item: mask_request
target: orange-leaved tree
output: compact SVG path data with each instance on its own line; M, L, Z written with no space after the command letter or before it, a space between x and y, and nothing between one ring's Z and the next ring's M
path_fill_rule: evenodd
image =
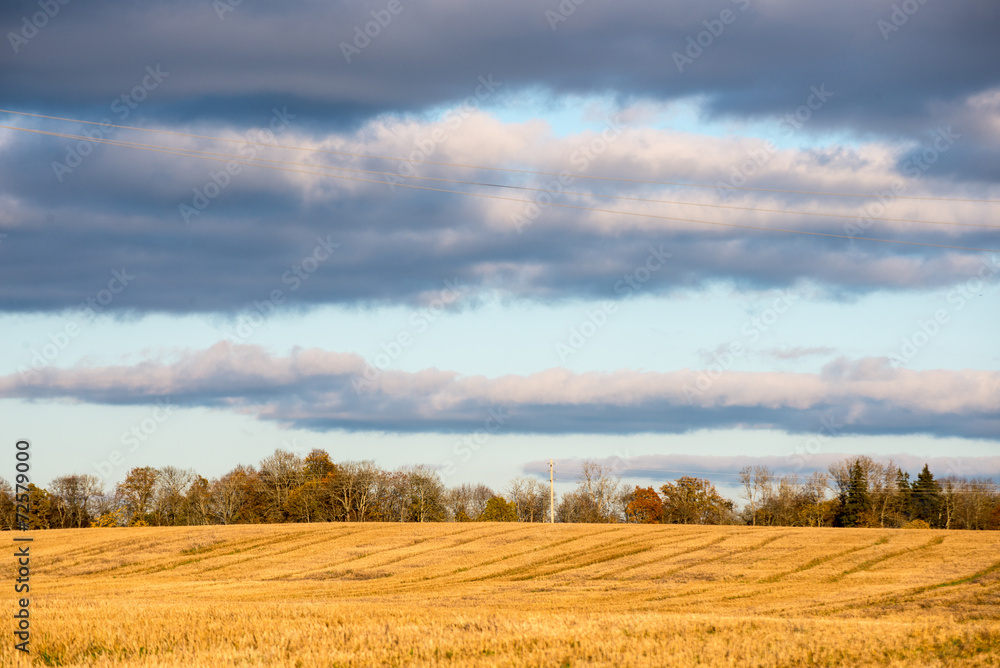
M634 498L626 507L626 521L630 523L661 523L663 515L663 504L661 498L652 487L642 488L637 486L633 494Z

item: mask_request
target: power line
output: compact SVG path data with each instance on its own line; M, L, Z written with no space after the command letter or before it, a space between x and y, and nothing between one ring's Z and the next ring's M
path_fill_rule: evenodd
M683 182L660 181L544 171L425 160L421 164L427 164L472 169L551 176L566 176L576 179L587 179L655 185L661 185L700 188L718 188L718 185ZM0 109L0 113L10 114L137 131L234 143L246 143L245 140L225 138L140 127L114 124ZM258 145L269 147L355 157L403 162L410 162L407 158L303 147L270 143L254 142ZM773 189L742 187L726 185L729 189L746 191L840 197L873 198L871 194L829 192L785 189ZM1000 203L1000 200L968 198L957 198L896 195L895 199L927 201L942 201L976 203Z
M830 233L701 220L646 213L624 211L591 207L563 203L549 202L547 206L600 213L665 220L723 227L804 235L830 238L926 247L930 247L978 252L1000 253L1000 250L994 249L867 237L857 237ZM147 148L137 145L132 146L116 140L85 138L89 141L168 154L214 161L231 163L293 173L298 173L366 183L385 184L385 181L325 173L243 161L229 158L220 158L189 153L182 149ZM503 196L402 183L397 183L396 186L413 189L463 195L474 197L527 204L537 204L531 200ZM54 133L7 126L0 126L4 128L57 136L65 136L58 133Z
M644 203L715 208L753 212L850 219L858 218L857 214L853 214L774 209L706 203L676 201L572 191L562 191L560 194ZM156 150L180 151L192 157L205 156L219 157L234 160L247 157L236 155L191 149L102 138L92 138L85 135L79 135L12 126L0 125L0 128L16 130L24 132L99 143L123 147ZM404 178L395 173L357 168L280 160L253 156L254 165L259 162L352 172ZM551 193L550 189L526 186L413 175L405 178L426 181ZM902 218L866 217L865 220L875 222L892 222L928 225L955 226L994 229L1000 229L1000 225L946 221L931 221Z

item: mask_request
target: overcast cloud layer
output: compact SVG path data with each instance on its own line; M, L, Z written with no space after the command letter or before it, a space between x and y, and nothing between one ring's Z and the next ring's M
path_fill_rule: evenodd
M606 92L664 100L695 95L707 96L711 109L720 113L777 114L799 105L810 86L825 84L842 95L842 103L821 122L865 132L914 133L935 122L936 107L957 103L1000 84L999 7L991 0L915 3L916 13L893 18L892 3L848 0L834 4L791 2L787 0L635 1L620 3L585 3L569 12L556 2L525 0L469 5L444 0L398 4L399 10L359 54L345 54L344 43L354 45L357 30L386 10L388 2L281 2L206 3L175 0L143 3L123 11L121 2L68 3L30 42L0 51L0 85L11 104L50 110L99 106L133 85L145 66L160 64L172 73L172 84L146 114L183 118L226 118L267 113L274 98L303 109L315 123L338 123L385 111L416 110L465 98L479 75L494 74L511 88L539 87L557 94ZM35 1L6 2L0 13L5 28L19 29L22 17L39 11ZM689 36L696 41L708 22L717 34L700 55L687 54ZM679 68L674 52L695 56Z
M890 189L909 197L944 191L978 197L1000 193L998 187L958 187L928 171L906 175L895 164L906 146L881 141L850 148L770 150L762 140L712 137L624 124L558 138L543 123L503 124L483 113L469 111L443 121L372 121L355 133L318 136L296 130L294 118L279 137L291 145L378 155L418 156L415 163L388 162L180 139L171 145L214 153L250 150L308 174L261 169L240 158L231 175L220 162L83 143L94 150L70 173L53 172L81 142L1 133L0 197L5 203L0 222L7 236L0 248L0 308L13 311L60 310L95 300L118 270L135 279L112 300L103 299L98 311L243 311L280 289L293 308L324 303L421 303L455 282L465 286L464 298L486 290L536 299L587 297L620 299L637 291L664 293L724 281L752 288L792 287L808 281L834 293L947 286L975 279L991 261L978 252L869 242L868 236L974 248L1000 247L997 229L871 221L871 217L1000 225L988 204L895 199ZM554 172L587 171L641 180L660 173L712 184L750 164L755 186L852 192L889 192L889 199L837 199L788 194L598 182L575 177L531 177L421 165L427 141L431 160L505 165L514 156L531 153L536 169ZM806 236L706 225L693 221L824 232L853 239ZM416 165L423 177L512 184L542 191L483 187L403 177ZM317 177L321 164L336 164L369 172L328 172L373 182ZM776 214L724 206L839 214L840 218ZM411 188L407 185L480 193L486 199ZM572 208L582 206L654 216L608 214ZM215 133L240 140L238 132L216 128ZM605 198L584 197L566 192L596 192ZM946 149L962 139L938 140ZM621 198L669 201L667 205Z
M44 369L0 378L0 398L58 397L94 403L124 405L167 401L180 405L209 406L239 410L295 427L317 430L468 431L484 428L491 433L630 433L653 432L676 433L711 427L777 428L792 432L826 431L833 434L925 434L995 439L1000 432L1000 373L985 371L914 371L891 368L886 359L839 360L824 367L820 374L723 372L709 369L660 373L627 371L579 374L556 368L526 376L470 377L435 369L412 373L376 370L357 355L302 349L287 357L273 357L258 346L221 343L205 351L184 353L174 361L146 361L133 366Z

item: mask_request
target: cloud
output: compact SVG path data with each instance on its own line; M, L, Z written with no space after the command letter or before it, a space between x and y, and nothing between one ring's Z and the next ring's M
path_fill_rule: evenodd
M684 475L711 480L729 486L739 486L739 471L748 466L765 466L779 476L792 475L804 480L815 471L826 472L830 466L860 455L846 452L824 452L805 458L793 456L756 456L744 455L722 456L677 454L602 457L591 460L610 468L628 484L638 480L674 480ZM898 453L890 455L875 455L870 458L884 464L890 462L915 477L926 463L938 479L948 476L1000 479L1000 456L960 457L923 457L906 453ZM559 459L558 464L563 481L577 476L583 459ZM548 476L548 460L537 460L524 464L523 471L531 475Z
M524 376L512 375L490 378L431 369L411 373L397 371L373 372L359 356L305 348L279 358L256 346L220 343L208 349L183 353L170 362L149 360L127 366L51 368L16 373L0 379L0 397L35 399L59 398L110 405L145 404L168 398L173 404L238 410L287 425L319 431L340 429L402 432L469 431L479 429L490 410L502 410L508 417L502 428L511 433L678 433L707 428L775 428L793 432L815 432L824 424L837 434L922 434L996 439L1000 422L1000 373L991 371L916 371L889 368L886 358L836 361L819 373L729 372L710 380L708 373L692 370L659 373L631 371L575 373L555 368Z
M895 134L919 132L935 119L933 103L946 104L998 86L1000 46L995 38L1000 16L993 0L922 3L915 14L893 18L893 6L856 0L829 5L766 0L729 0L574 4L571 13L554 1L515 0L458 12L453 2L402 3L402 11L377 26L374 14L385 14L385 4L286 2L279 8L246 1L221 14L217 4L162 0L123 13L115 2L97 0L66 7L20 49L0 49L0 85L9 104L47 110L96 108L131 88L146 66L161 63L174 79L144 115L178 119L247 118L267 112L275 99L297 107L321 124L350 123L388 111L419 110L468 97L478 76L493 73L510 89L543 89L558 95L604 93L661 100L701 96L714 114L782 116L804 104L811 86L827 85L838 97L820 123L830 127ZM17 31L24 17L38 10L34 3L7 3L1 16L4 25ZM343 46L371 41L349 60ZM356 37L371 22L373 38Z
M278 129L280 143L345 153L322 154L105 130L110 138L282 160L301 172L336 166L340 180L237 164L238 174L226 174L225 163L0 131L0 235L0 312L60 311L91 301L124 266L137 280L103 308L111 312L231 312L251 309L276 289L289 292L285 277L328 236L343 249L288 298L291 310L325 304L413 304L441 289L445 281L462 281L470 298L483 291L536 300L622 298L618 283L642 264L651 245L674 255L642 290L663 295L724 282L753 290L813 284L834 295L944 287L975 276L982 260L966 250L878 245L860 238L877 237L973 248L997 248L995 229L879 221L869 226L866 216L998 225L992 207L981 203L903 200L897 194L1000 200L1000 75L999 8L989 0L923 3L912 16L892 17L893 8L852 0L829 6L770 0L730 0L570 4L515 0L456 11L454 2L405 3L390 19L378 2L199 3L159 0L122 12L117 2L97 0L65 5L36 34L23 24L39 7L28 1L4 4L0 16L9 33L32 32L25 42L0 49L0 88L9 107L244 141L264 128ZM487 112L569 99L599 100L621 124L612 141L593 130L561 137L542 121L504 122ZM705 189L551 176L564 172L719 185ZM704 225L689 220L849 235L854 241ZM722 121L710 135L691 134L673 113L688 104L700 120ZM546 177L433 165L431 161L541 169ZM871 193L872 198L833 198L785 192L757 193L725 187L740 184L780 191ZM73 124L11 118L27 128L81 131ZM541 202L478 198L404 186L414 185ZM415 170L427 178L457 178L465 184L400 179ZM410 163L362 158L360 154L407 157ZM357 40L366 45L348 59L343 52ZM626 213L609 214L563 207L597 207ZM762 209L803 211L789 216Z
M810 347L804 347L797 346L793 347L777 348L762 351L764 355L781 360L790 360L803 358L805 357L829 355L837 351L835 348L822 346Z
M0 311L53 311L75 308L105 289L112 271L126 269L136 280L102 309L112 312L229 312L251 309L275 290L283 290L291 309L327 304L413 304L443 288L445 280L462 282L470 298L483 291L546 301L574 298L617 299L634 292L623 282L647 262L652 248L672 255L642 286L642 293L664 294L726 282L748 289L785 288L808 282L832 294L936 288L971 279L984 263L977 253L718 227L688 220L894 238L971 247L996 246L995 233L978 228L925 226L887 222L859 225L876 203L884 217L996 223L972 203L864 200L839 203L802 195L596 182L575 176L567 185L550 176L514 176L474 169L446 169L427 162L507 164L530 150L535 167L555 174L572 169L646 180L652 174L684 173L693 181L712 183L765 150L762 140L704 136L652 127L624 128L610 142L594 131L559 137L542 123L505 123L481 111L456 112L444 120L378 119L353 132L325 134L297 126L294 119L279 133L281 142L315 149L408 157L410 164L264 148L256 144L221 145L191 138L169 140L181 147L217 152L249 151L268 159L369 170L385 174L331 172L376 182L352 181L238 165L239 173L228 174L224 163L87 144L92 153L69 173L54 174L53 164L63 164L80 143L0 132L6 159L0 166L0 229L8 235L0 251ZM898 172L897 161L909 145L875 142L854 148L775 150L754 167L755 186L873 193L899 181L909 195L942 192L951 186L929 172L914 180ZM340 247L297 284L291 276L324 239ZM269 115L254 127L219 127L202 131L243 141L268 126ZM513 186L497 188L401 178L415 167L422 176ZM720 206L840 213L847 218L788 215ZM405 184L478 193L515 201L406 189ZM594 207L671 218L664 219L602 213L555 205ZM979 186L968 193L988 198L996 189ZM611 198L592 198L565 192L594 192ZM669 202L637 202L629 197Z

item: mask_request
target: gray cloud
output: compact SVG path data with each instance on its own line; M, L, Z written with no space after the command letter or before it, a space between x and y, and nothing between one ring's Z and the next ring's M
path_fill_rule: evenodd
M683 476L699 477L732 487L739 486L738 471L747 466L765 466L780 476L789 475L806 478L814 471L824 472L838 462L858 456L858 453L838 452L823 452L808 457L735 455L723 456L680 454L618 456L597 458L592 460L610 467L627 483L643 480L673 480ZM907 453L897 453L890 455L869 455L873 460L885 463L891 462L914 477L926 463L937 478L952 476L1000 479L1000 456L958 457L923 457ZM563 480L577 475L583 459L560 459L558 464ZM548 477L548 459L525 463L523 470L529 474Z
M771 349L763 351L764 354L775 359L784 360L797 359L805 357L830 355L836 352L836 348L819 346L817 347L791 347Z
M324 239L340 247L301 283L288 308L328 304L416 303L449 280L462 282L470 295L489 289L528 299L609 298L701 287L722 279L750 289L785 288L807 280L833 293L938 287L970 279L984 262L974 253L723 228L541 206L540 215L518 230L511 220L528 212L527 204L307 176L244 166L238 175L227 177L222 163L98 145L73 172L56 174L53 167L80 143L0 134L6 159L0 166L1 228L8 236L0 251L0 310L50 311L77 307L103 288L111 271L125 269L136 278L127 291L106 306L109 311L213 312L246 310L276 289L291 291L288 276ZM836 211L849 218L828 220L721 209L651 205L456 185L452 188L522 199L547 197L559 203L751 225L814 229L847 235L868 202L828 203L797 195L758 197L738 193L720 201L717 193L624 185L603 187L580 179L570 187L618 196ZM639 128L626 131L601 156L602 167L638 179L664 165L706 180L746 158L746 142ZM760 182L802 188L804 175L861 193L900 179L888 150L878 144L856 151L782 150L760 169ZM563 170L594 135L559 137L529 127L502 123L474 113L435 149L434 159L463 161L476 153L486 162L501 162L509 147L536 147L539 167L554 171ZM293 125L281 140L305 146L341 146L351 151L406 155L442 123L370 124L357 133L316 135ZM976 228L938 228L880 223L856 234L975 247L997 246L995 232ZM919 203L890 201L888 215L975 221L976 204ZM672 255L635 290L624 283L650 258L651 248ZM497 181L497 175L469 169L449 171L424 165L421 174ZM380 171L400 169L395 163L338 159L333 163ZM907 194L948 185L929 175L908 183ZM317 160L294 151L261 151L269 158L292 161ZM501 180L505 183L551 188L552 177ZM229 153L235 148L191 140L185 145ZM217 134L242 138L250 129L214 128Z
M342 51L385 4L287 2L277 7L247 0L220 18L213 4L162 0L121 12L120 3L98 0L68 5L16 53L7 44L0 52L0 83L8 104L39 109L87 110L129 89L146 65L161 64L172 73L172 83L143 114L165 118L249 118L268 111L276 99L294 105L317 124L350 123L383 111L416 110L466 97L478 76L493 73L511 89L536 88L558 94L606 93L663 100L702 95L716 114L782 115L802 104L811 86L826 84L838 96L816 123L865 133L916 134L937 120L933 105L957 101L999 85L998 5L990 0L925 3L895 31L881 30L879 21L893 22L892 4L853 0L830 5L763 0L585 3L562 21L552 21L550 12L559 13L559 3L518 0L457 11L453 2L402 3L402 9L350 63ZM5 34L38 8L30 3L7 3L0 17ZM676 53L695 56L678 71ZM728 26L718 21L724 10L733 14ZM689 46L700 39L706 47Z
M433 124L415 120L422 111L467 100L490 74L501 84L489 101L502 103L507 95L612 95L622 107L697 97L707 115L779 120L803 108L812 116L804 131L837 131L855 145L780 151L753 171L753 187L874 193L901 182L907 195L936 194L996 199L1000 73L999 8L989 0L926 3L890 31L893 7L852 0L829 6L768 0L601 3L577 5L516 0L457 11L453 2L405 3L389 22L380 3L242 2L220 15L217 3L159 0L122 11L120 2L68 2L31 37L0 48L0 85L6 106L118 121L172 130L238 137L269 122L276 107L296 116L282 142L409 156ZM98 146L70 174L53 171L73 152L74 141L3 134L0 183L0 310L21 312L72 309L104 288L109 272L126 267L137 279L106 308L113 312L234 312L287 286L281 278L323 239L331 238L344 250L297 291L291 309L321 304L415 303L448 280L529 299L620 298L615 286L643 262L650 244L674 255L642 290L659 294L725 281L747 288L778 288L809 281L834 294L938 287L966 280L979 270L979 259L968 253L714 228L550 208L519 235L508 221L519 206L438 193L304 177L249 167L186 224L177 207L194 202L223 164ZM588 170L625 177L725 182L762 142L708 138L631 128ZM592 137L560 138L516 124L490 123L477 116L435 148L434 159L518 167L529 154L532 166L557 172L573 165L574 146ZM873 201L678 189L578 181L572 187L606 194L838 212L852 216ZM844 233L851 219L826 220L665 205L644 209L677 217ZM995 230L879 224L858 234L979 248L999 246ZM989 206L891 201L887 216L997 224ZM490 172L447 170L423 164L421 174L547 187L544 179L502 177ZM18 34L39 9L36 2L18 1L0 8L3 35ZM387 23L349 63L342 48L375 17ZM117 102L147 78L151 69L168 73L135 109ZM340 165L394 172L399 163L330 157ZM690 39L709 43L678 70L674 53L685 53ZM818 87L834 94L815 115L805 106ZM19 125L80 131L76 126L16 118ZM235 148L173 138L166 143L217 151ZM958 137L943 150L926 157L943 130ZM598 200L614 209L643 210L644 205ZM594 205L595 200L565 196L558 203ZM532 197L527 191L493 189L488 193ZM303 160L302 153L284 152L277 159ZM117 129L114 139L137 139Z
M526 376L480 377L433 369L412 373L393 371L378 372L356 355L331 353L315 349L297 350L287 357L274 357L258 346L221 343L206 350L182 353L172 362L150 360L127 366L24 369L0 380L0 397L34 399L57 398L111 405L145 404L168 398L173 404L244 410L266 420L317 431L341 429L404 432L475 431L494 410L506 415L503 430L512 433L682 433L699 429L736 427L776 429L813 434L825 424L835 434L924 434L995 439L1000 432L1000 373L987 371L914 371L890 368L885 359L839 360L816 374L730 372L707 382L708 373L688 370L666 373L618 372L577 374L556 368Z

